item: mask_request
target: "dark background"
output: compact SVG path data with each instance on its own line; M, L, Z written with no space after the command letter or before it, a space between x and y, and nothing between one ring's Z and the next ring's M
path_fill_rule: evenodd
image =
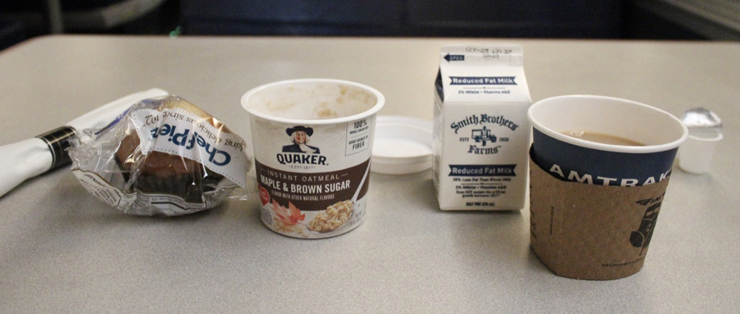
M740 0L464 0L437 1L429 0L376 0L372 1L290 0L70 0L0 0L0 50L32 37L53 33L134 34L147 34L177 36L198 35L363 36L534 38L690 40L740 40ZM112 15L116 21L108 21Z

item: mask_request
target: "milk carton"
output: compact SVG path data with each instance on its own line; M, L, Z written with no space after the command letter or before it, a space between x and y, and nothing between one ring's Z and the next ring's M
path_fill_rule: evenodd
M523 48L517 45L500 45L496 46L452 46L442 48L440 52L440 66L436 81L433 148L434 152L433 177L440 208L444 210L518 210L524 207L527 187L528 169L528 151L531 129L527 117L527 111L531 101L523 67Z

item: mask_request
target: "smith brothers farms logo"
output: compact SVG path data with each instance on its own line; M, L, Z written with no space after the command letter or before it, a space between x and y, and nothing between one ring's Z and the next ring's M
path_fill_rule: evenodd
M299 126L294 126L286 129L286 132L293 144L282 146L282 152L276 155L277 160L280 164L287 165L327 165L327 157L320 155L320 148L308 144L311 136L313 136L314 131L311 127Z
M475 115L467 116L462 120L453 122L450 126L457 135L464 128L471 126L470 132L470 136L463 136L458 139L462 142L473 142L469 145L468 154L485 155L497 154L502 146L497 143L508 142L509 137L498 137L486 126L498 126L507 128L515 132L519 125L512 121L507 119L502 115L496 116L492 116L485 114ZM467 135L467 132L462 135Z

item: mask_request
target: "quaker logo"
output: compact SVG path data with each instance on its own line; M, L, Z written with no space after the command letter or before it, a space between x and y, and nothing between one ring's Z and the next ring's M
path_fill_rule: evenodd
M631 232L629 241L630 240L631 245L637 248L641 248L640 255L642 255L645 249L649 246L657 220L664 194L655 198L641 200L636 203L644 206L648 206L645 212L641 222L637 230Z
M320 148L315 146L308 145L311 136L313 136L314 132L313 128L302 126L294 126L286 129L286 133L290 138L292 144L283 146L281 154L277 154L277 161L282 164L297 164L320 165L326 165L326 156L320 156Z

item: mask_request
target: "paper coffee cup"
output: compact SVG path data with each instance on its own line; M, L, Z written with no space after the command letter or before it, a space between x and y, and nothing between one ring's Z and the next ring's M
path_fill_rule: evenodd
M385 104L384 96L373 88L353 82L327 79L302 79L276 82L252 89L242 97L241 103L250 115L251 130L255 159L255 167L262 207L261 220L271 230L288 236L306 238L324 238L343 234L357 227L365 217L370 163L375 127L376 114Z
M614 279L629 276L641 270L670 176L677 149L687 138L688 130L677 118L662 110L633 101L599 96L560 96L539 101L529 108L528 117L533 126L533 143L530 153L532 163L531 178L531 243L534 250L548 267L561 276L584 279ZM600 141L605 134L609 140L615 137L624 143L616 145L565 135L571 132L583 132L596 135Z
M660 181L669 175L679 146L688 136L687 129L679 119L667 112L647 105L627 100L600 96L562 96L545 99L533 104L527 112L533 127L533 158L536 163L551 174L565 181L575 181L588 184L622 186L639 186L652 184ZM642 144L642 146L614 145L581 139L565 134L571 132L579 132L616 137Z

